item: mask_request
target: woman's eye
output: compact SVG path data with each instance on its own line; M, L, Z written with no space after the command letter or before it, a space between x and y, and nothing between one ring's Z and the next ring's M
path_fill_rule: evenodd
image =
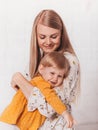
M56 39L58 37L56 36L51 36L52 39Z
M38 37L41 39L45 39L45 36L43 35Z
M40 39L45 39L45 37L40 37Z

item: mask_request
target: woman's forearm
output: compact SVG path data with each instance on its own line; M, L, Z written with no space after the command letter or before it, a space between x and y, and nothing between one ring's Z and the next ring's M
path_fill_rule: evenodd
M15 84L11 86L14 88L17 86L18 86L26 97L28 99L30 95L33 88L32 84L26 79L24 77L20 72L18 72L14 74L12 78L11 84Z

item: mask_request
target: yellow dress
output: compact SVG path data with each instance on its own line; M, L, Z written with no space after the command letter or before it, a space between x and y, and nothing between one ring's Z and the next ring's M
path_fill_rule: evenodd
M31 112L28 111L27 106L27 101L25 97L21 91L22 90L18 90L18 91L13 98L11 103L9 104L0 117L0 121L10 124L16 124L20 129L21 130L37 130L44 122L46 118L45 116L41 115L37 109L35 111ZM54 109L58 114L62 114L66 109L66 107L61 101L56 94L56 93L46 81L40 76L33 78L30 82L32 85L38 87L43 95L45 96L46 100Z

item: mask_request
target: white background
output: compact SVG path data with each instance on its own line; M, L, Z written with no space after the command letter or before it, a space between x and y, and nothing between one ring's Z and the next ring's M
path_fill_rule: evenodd
M98 123L98 96L97 98L98 92L98 37L98 1L96 0L0 0L0 113L2 112L5 107L11 100L15 92L14 91L10 86L10 84L11 78L14 72L18 71L22 72L26 68L24 67L28 64L29 56L29 49L31 34L32 27L35 16L43 9L53 9L60 14L66 26L67 30L68 33L73 46L79 59L81 67L81 94L78 106L73 107L73 113L79 124L93 124Z

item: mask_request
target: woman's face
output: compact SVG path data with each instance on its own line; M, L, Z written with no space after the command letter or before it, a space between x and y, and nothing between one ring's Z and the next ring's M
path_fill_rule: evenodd
M37 35L38 43L39 47L43 50L44 53L48 53L56 50L60 45L61 31L57 29L51 28L47 26L40 24L38 24L37 29Z

